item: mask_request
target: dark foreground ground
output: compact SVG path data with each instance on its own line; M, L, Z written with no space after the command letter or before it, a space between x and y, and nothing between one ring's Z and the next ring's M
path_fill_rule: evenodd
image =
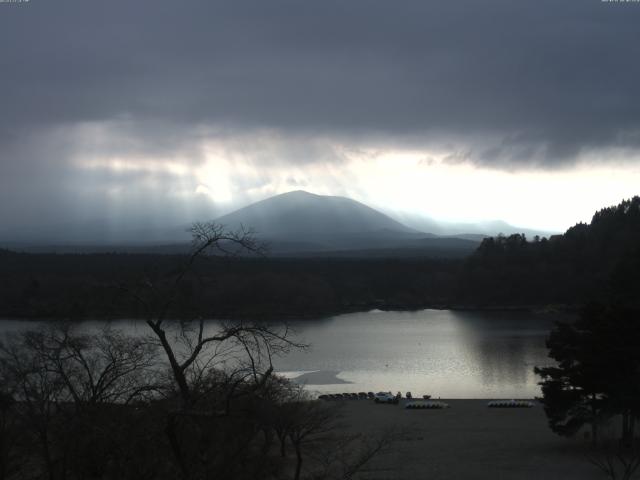
M449 479L533 480L576 479L586 480L607 478L588 461L589 443L584 439L567 440L552 433L547 425L545 415L541 405L528 409L489 409L486 400L445 400L451 407L445 410L407 410L403 406L379 405L366 401L345 401L342 411L346 429L367 435L374 435L395 429L403 432L387 453L376 458L368 471L361 474L363 479Z

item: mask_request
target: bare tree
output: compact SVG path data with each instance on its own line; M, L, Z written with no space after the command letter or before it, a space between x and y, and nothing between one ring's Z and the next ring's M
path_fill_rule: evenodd
M317 442L320 436L332 432L335 428L333 422L335 418L335 411L324 404L317 401L303 400L291 403L286 406L292 411L288 414L293 417L288 434L295 451L296 457L294 480L299 480L301 475L304 457L303 456L303 450L306 445Z
M242 228L235 232L228 231L224 226L214 223L197 223L190 229L193 239L192 250L181 266L166 276L158 278L147 277L135 289L123 284L119 287L132 297L144 312L146 323L164 352L179 401L179 407L168 412L165 430L175 458L184 477L192 477L205 470L223 450L214 448L215 441L211 432L223 424L215 418L230 415L231 407L242 398L253 399L264 395L273 373L273 357L287 353L291 349L305 346L292 340L287 326L274 327L261 322L227 321L207 323L202 312L192 316L193 320L169 321L172 310L180 299L187 278L200 280L198 273L199 260L205 260L213 256L236 256L242 254L262 255L265 247L257 242L252 231ZM192 448L195 443L202 453L194 457ZM239 455L237 451L226 453L232 459ZM247 434L247 443L253 435Z
M395 442L402 438L404 432L396 430L391 430L367 437L361 434L343 435L336 435L327 446L314 452L320 466L319 472L313 477L317 480L352 480L366 471L375 471L380 470L371 465L374 459L387 453Z
M308 471L315 478L352 478L380 449L383 444L365 442L358 436L337 435L336 411L328 405L311 399L300 386L274 374L273 359L303 345L294 341L287 326L274 327L260 322L228 321L206 323L203 315L194 315L192 320L170 321L188 276L198 279L198 259L206 259L212 254L227 255L262 251L248 231L226 234L223 227L213 224L196 224L192 230L194 238L193 252L181 266L163 278L147 278L135 287L120 285L143 310L150 335L130 337L108 326L97 332L89 332L65 323L15 335L0 344L0 379L9 399L16 399L18 415L37 441L42 465L34 476L48 475L50 480L68 478L227 478L232 479L281 478L288 473L298 480ZM347 457L331 453L333 449L357 448L358 454ZM280 439L281 456L270 451L276 437ZM319 457L316 451L321 444L326 455ZM287 455L286 445L295 453L294 459ZM36 457L32 449L29 460L33 466ZM166 358L156 362L158 351ZM322 459L329 459L327 471Z
M63 403L71 401L62 379L47 367L43 353L31 348L30 335L31 331L26 333L12 335L0 344L0 374L4 386L20 404L20 408L15 411L22 419L22 423L33 435L38 447L44 470L50 480L55 478L56 449L54 423Z
M45 470L50 478L64 475L69 449L82 440L71 434L74 427L93 423L90 417L96 411L87 407L110 404L125 405L135 399L142 399L157 388L153 366L155 347L138 338L129 337L108 327L95 334L76 332L74 327L64 324L54 324L37 331L26 331L9 335L0 344L0 376L5 387L18 404L12 414L21 418L21 424L29 430L37 441Z
M588 461L604 473L610 480L631 480L640 467L640 446L636 440L632 439L631 443L616 439L611 427L611 425L605 425L601 434L599 440L593 444L591 450L587 456Z
M25 333L26 344L41 355L47 368L62 379L69 394L77 406L90 405L101 403L128 403L160 388L156 380L155 355L156 347L145 338L128 336L107 325L94 334L77 332L77 328L69 324L59 324L43 331Z
M145 312L145 321L159 342L165 354L180 397L183 411L192 409L197 400L194 396L197 391L198 381L206 376L208 370L217 367L224 363L228 366L235 360L235 377L244 379L251 377L256 385L261 385L273 370L271 360L273 356L285 353L294 347L304 347L290 339L287 326L277 329L262 323L250 322L220 322L214 332L207 331L202 315L195 321L182 321L178 326L174 323L167 325L167 317L179 294L181 284L188 275L193 273L196 261L213 255L234 256L245 253L260 255L264 253L265 247L256 240L252 231L243 228L234 232L228 231L224 226L212 222L194 224L190 230L193 238L192 251L182 266L174 272L170 281L154 281L149 277L135 290L123 285L122 289L132 296Z
M15 420L15 414L16 402L12 395L6 391L0 390L0 480L5 480L11 478L17 471L21 463L16 450L18 445L19 430ZM4 380L0 377L0 381Z
M300 480L304 475L315 480L351 480L370 466L372 460L384 452L401 436L401 432L388 431L366 437L360 434L347 434L346 425L341 422L340 408L344 405L316 401L299 385L288 384L282 390L275 409L271 414L271 422L280 442L280 457L287 458L286 446L289 442L295 455L292 476L294 480Z

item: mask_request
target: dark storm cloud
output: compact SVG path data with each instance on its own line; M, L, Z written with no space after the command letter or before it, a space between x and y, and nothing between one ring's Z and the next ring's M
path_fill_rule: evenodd
M415 142L441 135L496 139L496 143L477 147L470 159L487 165L548 164L571 162L580 151L615 146L638 146L640 125L640 27L640 4L603 3L598 0L477 1L463 0L446 2L353 0L291 1L93 1L34 0L21 4L0 4L0 143L24 142L26 133L63 125L123 120L140 126L141 148L189 148L187 139L203 125L218 125L235 132L267 127L285 132L355 138L373 136L405 138Z

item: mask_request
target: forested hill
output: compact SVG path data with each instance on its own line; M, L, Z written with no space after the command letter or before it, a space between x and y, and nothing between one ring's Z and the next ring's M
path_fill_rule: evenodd
M595 213L590 224L579 223L562 234L546 239L534 238L529 241L522 235L501 236L485 239L466 263L461 284L462 294L466 302L474 302L484 304L545 304L549 303L570 304L580 304L590 300L603 298L626 303L638 303L638 289L640 282L640 197L637 196L616 206L605 208Z

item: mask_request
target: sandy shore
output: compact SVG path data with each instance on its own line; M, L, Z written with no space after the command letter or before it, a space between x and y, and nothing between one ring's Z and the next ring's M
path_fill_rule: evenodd
M445 400L451 408L444 410L408 410L402 405L379 405L363 400L335 402L343 404L342 412L345 429L367 435L383 434L391 430L402 431L401 439L395 442L388 452L374 461L375 470L366 473L362 478L373 479L493 479L524 479L531 480L578 479L585 480L606 478L587 460L588 442L584 439L568 440L553 434L548 427L543 409L538 405L529 409L489 409L486 400Z

